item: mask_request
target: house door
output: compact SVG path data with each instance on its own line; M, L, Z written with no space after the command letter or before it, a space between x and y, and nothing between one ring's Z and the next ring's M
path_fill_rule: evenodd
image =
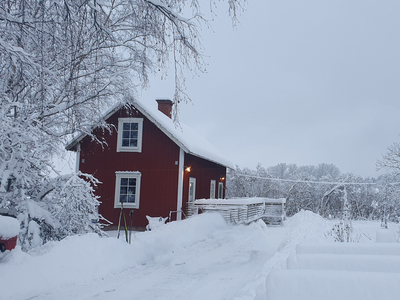
M196 178L190 177L189 180L189 195L188 202L193 202L195 199L196 181Z

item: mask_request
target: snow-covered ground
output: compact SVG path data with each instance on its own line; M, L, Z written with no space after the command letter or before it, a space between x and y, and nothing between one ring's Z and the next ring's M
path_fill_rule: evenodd
M71 237L59 242L48 243L25 254L19 248L0 254L0 299L119 299L185 299L234 299L239 300L258 299L267 299L266 286L266 278L270 272L286 268L286 259L295 253L296 246L302 242L332 243L332 237L326 237L326 233L331 229L334 221L326 220L310 212L301 212L286 221L283 227L268 227L261 221L247 225L228 225L219 214L202 214L184 221L169 223L150 232L133 233L131 246L122 239L118 240L114 237L100 238L93 234ZM380 229L380 222L354 222L355 231L359 235L360 243L374 243L376 231ZM398 225L390 224L389 228L395 235L398 230Z

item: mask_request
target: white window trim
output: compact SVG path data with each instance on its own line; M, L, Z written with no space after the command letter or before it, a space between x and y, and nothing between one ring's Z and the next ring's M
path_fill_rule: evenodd
M224 197L224 193L223 191L224 187L223 182L219 182L218 185L218 199L223 199ZM220 198L220 194L219 192L221 187L222 187L221 192L222 190L222 194Z
M142 150L142 143L143 123L143 118L119 118L118 121L118 133L117 148L117 152L141 152ZM138 123L138 142L137 147L123 147L122 145L122 141L123 123Z
M192 201L190 201L190 185L192 182L194 186L193 191L193 201L197 198L195 198L196 188L196 178L192 177L190 177L189 180L189 186L188 201L189 202L193 202Z
M184 176L184 151L181 147L180 149L179 156L179 160L178 173L179 171L178 178L178 187L177 206L177 220L181 220L182 218L182 210L183 196Z
M114 208L121 208L121 203L119 202L120 190L120 186L121 178L136 178L136 186L135 203L132 203L124 202L124 208L134 208L139 209L140 197L141 176L141 172L116 172L115 196L114 203Z
M216 184L216 180L211 180L210 185L210 199L215 199Z

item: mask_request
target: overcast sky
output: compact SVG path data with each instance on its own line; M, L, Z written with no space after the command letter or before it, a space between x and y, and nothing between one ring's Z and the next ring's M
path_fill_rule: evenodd
M202 34L208 66L206 73L197 78L187 77L187 90L194 104L182 105L180 118L182 122L200 131L208 140L225 153L230 160L241 167L255 168L257 162L267 167L283 162L304 165L323 163L333 163L343 171L365 176L377 176L375 165L390 144L399 140L400 84L400 1L331 1L289 0L285 1L269 0L249 0L240 18L241 24L234 30L227 14L226 3L221 3L217 11L218 17L212 24L214 30L203 29ZM173 98L173 83L156 76L151 83L151 88L142 94L143 100L153 101L158 96Z

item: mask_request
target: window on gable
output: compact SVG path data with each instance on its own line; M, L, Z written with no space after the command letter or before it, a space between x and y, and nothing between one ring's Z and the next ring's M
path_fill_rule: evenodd
M135 208L139 208L140 193L140 189L141 173L139 172L116 172L115 198L114 208L121 208L121 203L123 203L124 207Z
M120 118L118 125L118 139L117 152L141 152L142 142L142 135L143 119L139 118Z

